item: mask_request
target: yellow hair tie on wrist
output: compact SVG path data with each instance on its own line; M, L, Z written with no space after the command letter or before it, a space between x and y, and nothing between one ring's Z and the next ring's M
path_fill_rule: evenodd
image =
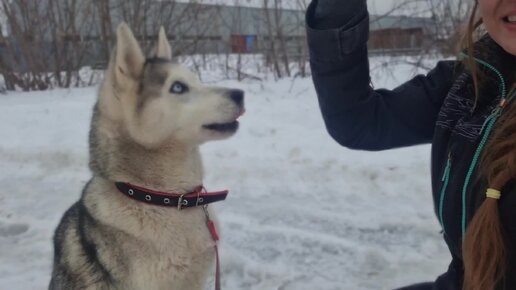
M495 189L489 188L486 193L486 196L489 198L491 198L499 200L501 196L501 191Z

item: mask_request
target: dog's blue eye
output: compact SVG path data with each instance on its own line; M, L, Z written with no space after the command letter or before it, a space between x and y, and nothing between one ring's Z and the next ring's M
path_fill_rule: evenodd
M171 88L170 91L171 93L180 94L184 93L188 91L188 88L184 83L177 81L173 83Z

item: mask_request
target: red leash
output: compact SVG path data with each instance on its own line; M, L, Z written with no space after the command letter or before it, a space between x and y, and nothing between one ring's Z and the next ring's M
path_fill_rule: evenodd
M201 185L193 192L185 194L181 194L165 192L160 192L148 189L127 183L121 182L116 182L115 185L121 193L135 200L151 205L170 207L174 207L178 210L202 206L205 214L207 227L215 243L214 247L216 259L215 290L221 290L220 279L220 263L218 250L218 246L217 246L219 239L214 222L210 218L207 208L209 203L211 203L224 200L228 194L228 190L216 192L207 192Z
M215 243L214 247L216 259L216 263L215 284L215 290L221 290L220 279L220 263L218 250L218 246L217 244L219 240L219 237L214 223L210 218L209 213L207 209L207 205L203 207L203 208L206 218L207 226Z

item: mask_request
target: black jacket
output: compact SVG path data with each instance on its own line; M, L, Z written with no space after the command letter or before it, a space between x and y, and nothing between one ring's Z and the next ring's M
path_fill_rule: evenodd
M434 284L434 290L462 290L463 268L461 249L464 217L467 225L485 197L486 184L475 169L463 203L462 193L467 173L480 140L482 127L486 119L499 102L498 77L489 71L485 72L493 88L484 88L482 97L476 106L471 75L465 71L460 62L450 61L439 62L426 76L420 75L392 90L374 90L370 85L367 45L369 25L367 13L352 28L348 25L338 29L317 30L310 26L315 8L313 2L307 12L307 30L312 72L322 114L329 133L342 146L362 150L382 150L419 144L432 143L432 185L435 209L443 228L443 235L452 255L452 261L447 272L438 278ZM509 184L503 191L500 207L502 223L506 231L509 251L509 272L501 289L516 289L515 255L516 245L516 188ZM493 55L507 54L488 37L485 43L494 49ZM514 65L507 66L502 60L494 63L510 69L503 72L512 77ZM450 171L447 183L442 180L448 166ZM513 61L514 57L510 55L509 60Z

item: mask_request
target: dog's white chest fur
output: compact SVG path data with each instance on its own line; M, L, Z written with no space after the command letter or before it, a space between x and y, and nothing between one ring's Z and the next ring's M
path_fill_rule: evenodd
M123 289L202 289L204 285L204 281L210 269L214 256L214 251L212 243L208 240L202 240L202 233L199 232L199 237L187 237L183 239L175 239L169 235L163 235L169 237L169 240L161 239L151 244L147 243L132 244L127 246L127 250L131 251L131 259L129 263L129 273L131 273L127 280L127 284Z

